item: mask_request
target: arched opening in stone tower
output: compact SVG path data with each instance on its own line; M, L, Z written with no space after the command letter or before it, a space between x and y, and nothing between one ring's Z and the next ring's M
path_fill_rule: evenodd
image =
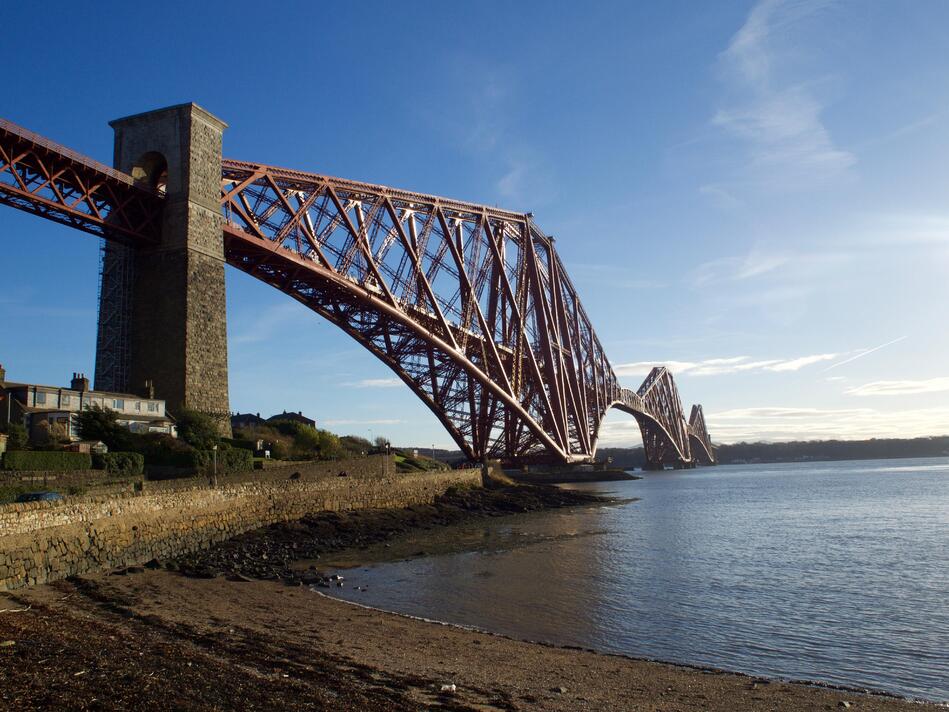
M139 182L144 183L164 193L167 189L168 171L167 160L160 152L150 151L142 155L134 165L131 172L132 178Z

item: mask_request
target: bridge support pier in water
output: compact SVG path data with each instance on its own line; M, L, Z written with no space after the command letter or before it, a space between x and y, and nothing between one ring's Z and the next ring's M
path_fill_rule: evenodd
M219 422L222 433L230 434L228 389L223 227L220 204L223 121L194 104L184 104L111 121L115 134L114 167L165 195L160 242L154 246L128 246L109 240L103 249L95 387L102 390L141 392L152 386L156 395L165 399L172 414L186 408L209 414Z

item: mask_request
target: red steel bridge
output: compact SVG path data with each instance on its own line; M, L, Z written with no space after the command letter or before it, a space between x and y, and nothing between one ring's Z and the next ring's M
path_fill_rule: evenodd
M664 367L655 367L637 391L621 387L551 239L526 214L392 188L255 163L223 159L219 184L225 262L291 296L345 331L387 365L426 404L470 459L541 460L566 463L590 461L595 454L599 429L608 410L615 407L633 416L641 428L648 467L687 467L716 460L701 408L694 405L687 420L672 374ZM160 176L132 177L0 119L0 202L134 249L160 243L166 198Z

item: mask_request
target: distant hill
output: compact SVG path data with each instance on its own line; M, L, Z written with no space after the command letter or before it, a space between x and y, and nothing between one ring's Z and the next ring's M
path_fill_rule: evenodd
M804 441L739 443L715 446L716 455L720 464L764 463L876 459L949 456L949 436L940 436L912 439L891 439ZM604 460L609 457L613 458L613 465L626 469L643 466L644 458L642 447L630 448L598 448L596 460Z
M850 441L829 440L825 441L798 441L778 443L742 443L723 445L716 449L721 462L737 463L744 462L785 462L904 458L949 456L949 436L906 439L877 439Z
M949 456L949 436L907 439L878 439L847 441L832 440L818 441L763 442L714 445L719 464L769 463L901 458ZM597 461L602 462L612 457L612 466L622 469L642 468L645 460L642 446L630 448L601 447L597 451ZM460 451L436 449L434 458L446 462L453 462L465 459ZM420 455L431 456L432 448L401 448L407 450L417 449Z

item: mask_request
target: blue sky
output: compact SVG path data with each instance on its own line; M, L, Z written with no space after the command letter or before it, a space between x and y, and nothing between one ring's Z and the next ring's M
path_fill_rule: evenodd
M534 212L539 226L557 237L557 245L617 373L634 388L654 362L672 365L685 403L702 402L715 440L949 435L949 2L767 1L757 2L571 3L287 3L263 13L260 3L101 3L79 12L72 3L14 4L4 8L6 75L0 115L107 163L111 158L110 118L193 100L227 121L225 156L371 181ZM437 421L389 371L344 334L276 291L228 269L231 408L264 413L300 409L336 432L388 436L396 443L451 445ZM10 209L1 209L0 359L11 379L61 384L75 370L93 371L98 253L96 239ZM639 444L633 419L614 411L603 428L601 445Z

